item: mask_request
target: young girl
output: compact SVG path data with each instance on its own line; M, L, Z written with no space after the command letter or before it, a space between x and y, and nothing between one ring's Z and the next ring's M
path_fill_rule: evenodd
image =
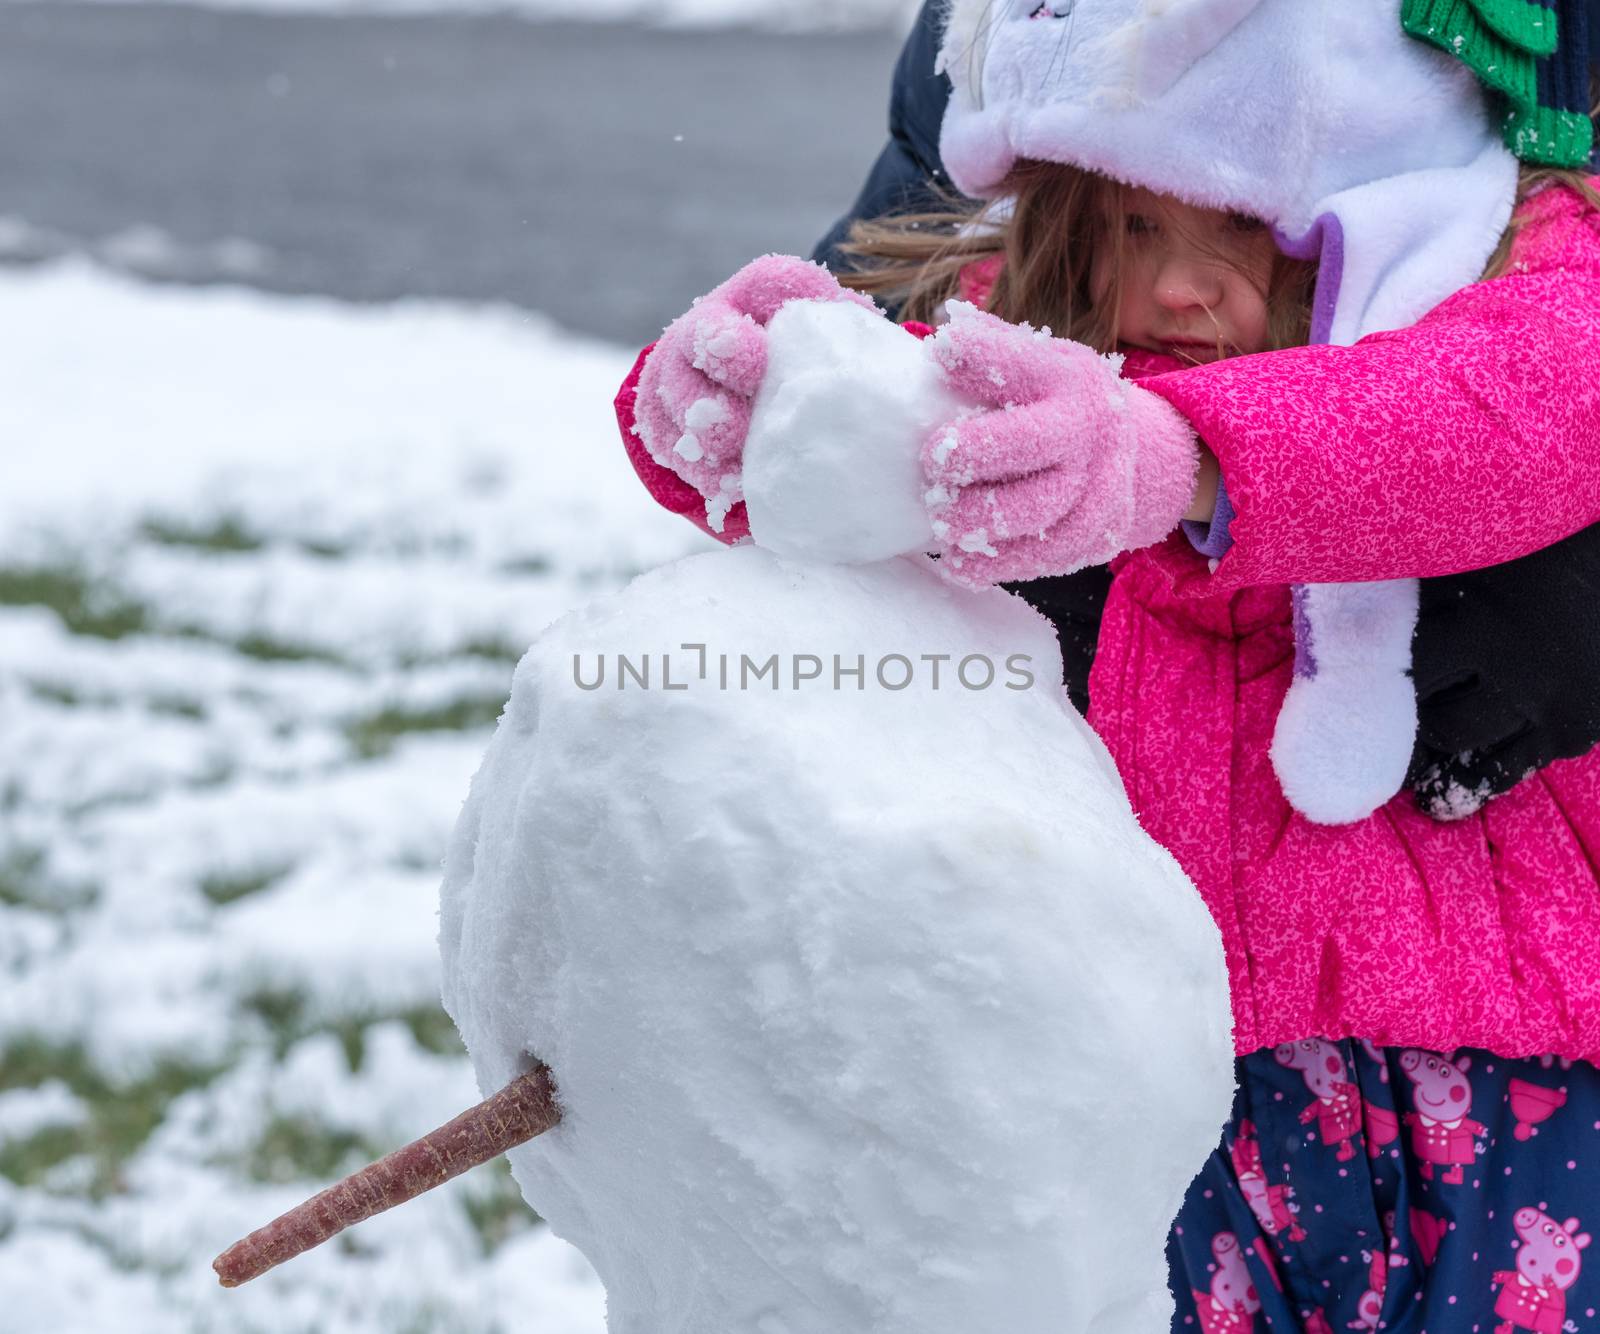
M1089 719L1111 751L1142 824L1178 858L1213 912L1229 961L1239 1062L1236 1113L1176 1219L1169 1247L1177 1330L1277 1330L1546 1331L1596 1326L1600 1275L1584 1271L1600 1184L1600 753L1552 765L1455 823L1437 823L1400 795L1362 821L1312 823L1287 801L1268 752L1298 665L1291 586L1437 576L1517 559L1600 520L1600 181L1566 170L1506 170L1492 143L1491 105L1450 58L1380 25L1380 0L1270 0L1120 9L1102 30L1088 0L953 17L946 53L958 86L943 145L957 185L994 201L979 213L858 228L855 251L871 263L851 283L900 298L913 319L935 319L952 295L987 306L939 332L936 355L971 404L923 452L940 559L971 583L1057 574L1116 554L1091 682ZM737 497L739 449L764 366L763 324L786 299L855 300L818 268L768 257L705 298L642 357L617 403L630 455L655 496L729 542L748 532ZM1463 4L1433 4L1424 40L1458 51L1492 37ZM1083 348L1124 351L1125 392ZM1481 62L1503 71L1520 50L1490 47ZM1539 118L1511 100L1509 134ZM1526 6L1529 22L1570 9ZM1057 330L1042 343L1021 322Z

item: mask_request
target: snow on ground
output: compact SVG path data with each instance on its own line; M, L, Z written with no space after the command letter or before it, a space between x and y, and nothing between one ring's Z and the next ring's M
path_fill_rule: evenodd
M763 0L189 0L207 7L276 13L318 13L378 15L453 14L510 14L530 19L599 22L635 22L675 28L745 28L782 32L853 31L890 27L908 28L921 0ZM145 0L111 0L115 3L141 3Z
M709 544L646 499L617 446L609 403L631 354L568 336L525 313L416 304L371 309L219 289L148 289L76 262L0 276L4 483L0 496L0 1273L8 1331L489 1331L600 1334L604 1297L584 1260L536 1223L499 1162L234 1293L218 1288L208 1263L228 1243L353 1166L432 1127L477 1099L470 1067L438 1002L436 911L443 848L523 647L554 616L643 569Z

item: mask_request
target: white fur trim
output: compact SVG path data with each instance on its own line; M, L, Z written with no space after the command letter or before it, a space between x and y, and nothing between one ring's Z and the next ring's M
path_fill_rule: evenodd
M1419 596L1417 581L1407 579L1373 583L1315 585L1305 589L1305 611L1318 673L1295 679L1280 711L1271 750L1272 762L1289 803L1316 824L1340 825L1364 819L1389 800L1402 786L1413 749L1417 725L1415 691L1409 672Z

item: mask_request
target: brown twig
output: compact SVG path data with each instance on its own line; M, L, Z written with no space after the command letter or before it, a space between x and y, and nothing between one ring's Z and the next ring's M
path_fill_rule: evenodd
M235 1287L322 1243L352 1225L409 1200L546 1131L561 1119L553 1080L548 1068L541 1064L484 1101L439 1128L337 1183L231 1246L212 1262L223 1287Z

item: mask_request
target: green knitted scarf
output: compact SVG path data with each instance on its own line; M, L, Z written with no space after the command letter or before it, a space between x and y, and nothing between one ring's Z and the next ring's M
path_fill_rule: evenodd
M1525 163L1580 169L1588 164L1594 145L1594 127L1587 113L1587 54L1581 31L1562 32L1563 25L1580 30L1583 17L1571 0L1402 0L1402 24L1406 32L1459 58L1503 104L1503 134L1508 148Z

